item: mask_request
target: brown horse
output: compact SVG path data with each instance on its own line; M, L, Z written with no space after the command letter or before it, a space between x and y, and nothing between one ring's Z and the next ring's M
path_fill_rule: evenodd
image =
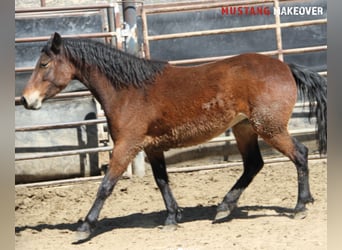
M326 103L327 89L326 78L295 65L289 65L267 56L256 54L245 54L227 59L192 67L179 67L163 62L140 59L98 42L82 39L64 39L56 32L43 48L34 71L22 94L22 102L28 109L39 109L45 99L52 97L65 88L72 79L76 79L85 84L102 105L108 120L108 124L114 143L112 158L107 172L100 186L94 203L84 221L78 229L80 240L89 239L95 227L102 206L128 165L140 150L144 150L151 164L155 179L164 200L167 211L166 225L176 225L181 217L181 211L169 187L163 151L176 147L183 147L202 143L222 133L232 127L243 161L244 171L242 175L218 206L215 221L220 221L225 218L236 208L239 197L263 166L263 161L257 141L259 136L270 145L288 157L295 164L298 175L298 198L294 212L300 212L305 210L306 203L314 202L309 188L308 173L308 149L289 134L287 126L297 99L297 91L310 102L310 114L315 115L318 129L318 143L320 153L326 153Z

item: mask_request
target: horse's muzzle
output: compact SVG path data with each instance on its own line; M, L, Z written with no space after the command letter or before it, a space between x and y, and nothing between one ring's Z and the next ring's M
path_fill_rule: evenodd
M24 96L22 96L20 100L21 103L26 109L37 110L41 108L41 101L38 99L30 100L30 98L28 99Z

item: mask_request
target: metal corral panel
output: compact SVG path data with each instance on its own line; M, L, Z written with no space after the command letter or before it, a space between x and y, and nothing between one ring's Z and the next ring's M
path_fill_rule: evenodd
M25 132L16 132L15 137L15 144L16 156L20 157L29 155L33 153L43 153L78 149L98 146L98 133L96 125L84 125L72 128L44 130ZM85 176L94 175L99 173L99 166L98 153L86 154L28 160L20 160L15 162L15 171L16 183L22 183L35 181L57 179L78 176ZM40 36L49 36L55 31L60 32L62 35L71 34L103 32L103 16L98 12L90 11L83 13L64 13L44 15L29 15L16 18L16 38L20 38ZM92 96L68 99L52 99L43 104L42 109L37 111L25 110L23 106L19 105L15 108L16 127L80 121L96 118L96 105ZM30 67L34 66L39 56L42 46L46 42L34 42L30 43L16 43L16 67ZM16 73L16 86L15 91L16 96L20 96L25 85L32 72L23 72L21 73ZM76 91L86 89L83 85L76 81L74 81L64 92Z
M159 40L153 40L149 42L151 58L174 61L179 60L210 57L236 55L251 52L261 52L277 50L276 32L274 28L262 30L237 32L224 34L206 35L191 37L175 38ZM264 7L268 6L273 13L269 15L222 15L221 8L184 12L158 13L147 16L148 36L154 36L179 33L232 28L275 24L275 18L273 11L273 4L267 3L260 5ZM327 24L317 24L297 27L282 28L282 39L283 49L289 49L323 45L327 44ZM315 71L326 71L326 51L318 51L310 53L298 53L284 56L285 62L293 62L304 65ZM279 6L321 6L324 10L323 15L299 15L281 16L281 22L283 23L327 18L327 4L325 0L317 0L307 2L301 1L281 2ZM141 30L142 20L139 19L139 26ZM144 39L140 37L141 42Z
M84 125L75 128L57 129L44 130L40 131L18 132L15 135L15 144L17 156L29 155L33 153L53 152L67 150L71 150L90 147L98 147L97 130L97 125ZM16 182L22 182L61 178L61 177L82 176L92 175L99 172L98 165L98 158L97 153L89 154L67 156L21 161L16 161L15 168ZM23 106L16 106L15 116L16 120L16 126L26 126L38 124L46 124L87 120L96 118L96 111L94 101L92 97L85 97L72 100L47 101L39 111L24 110Z
M267 6L272 10L272 15L223 15L221 7L197 9L193 11L166 12L160 6L160 11L152 11L150 15L140 18L137 26L142 30L146 27L145 34L139 37L140 41L148 40L148 51L151 58L172 61L176 63L187 61L183 64L191 63L191 59L220 57L252 52L266 52L275 51L274 57L276 57L278 46L277 34L275 29L253 30L247 30L249 26L274 25L276 21L273 12L273 3L262 3L258 6ZM173 149L165 153L168 164L193 164L192 160L201 159L203 164L222 162L222 155L229 159L240 158L234 142L217 142L183 149ZM299 49L309 47L324 47L327 43L327 23L316 22L319 24L294 27L281 28L281 38L282 50ZM313 118L311 124L307 119L307 110L299 106L295 108L289 125L289 129L296 132L296 137L307 145L312 153L317 153L317 148L313 131L315 127L315 119ZM288 63L296 63L304 66L314 71L327 71L327 51L323 49L318 51L289 53L283 55L284 61ZM281 23L323 19L327 18L327 2L323 0L315 0L313 1L298 1L280 2L280 6L321 6L324 10L323 15L280 16ZM202 35L192 35L200 32L241 27L243 31L220 34ZM274 155L279 153L271 149L261 141L261 147L264 155ZM181 37L180 33L187 33L186 37ZM305 129L312 132L299 133ZM175 33L177 38L171 38Z

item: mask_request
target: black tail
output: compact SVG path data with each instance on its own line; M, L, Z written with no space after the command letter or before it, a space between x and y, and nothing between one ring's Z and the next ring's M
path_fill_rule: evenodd
M317 73L310 71L306 69L301 66L293 64L288 64L296 81L298 91L304 101L309 100L309 120L313 114L316 116L317 126L317 137L319 150L320 154L325 154L327 150L327 78L323 77Z

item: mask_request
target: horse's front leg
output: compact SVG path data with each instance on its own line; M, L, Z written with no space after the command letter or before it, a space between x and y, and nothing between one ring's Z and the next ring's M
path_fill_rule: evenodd
M134 148L126 143L118 143L118 141L115 145L109 167L100 185L97 193L96 198L91 208L81 226L77 230L77 241L83 241L89 239L91 235L94 230L101 210L107 197L111 194L115 185L121 176L127 168L128 165L131 161L137 152L135 152Z
M169 184L168 175L166 169L164 154L162 151L155 151L145 150L147 156L150 162L155 180L158 187L162 195L167 211L167 217L165 221L165 226L169 228L174 228L181 219L181 214L182 210L179 208L177 203L171 191Z

